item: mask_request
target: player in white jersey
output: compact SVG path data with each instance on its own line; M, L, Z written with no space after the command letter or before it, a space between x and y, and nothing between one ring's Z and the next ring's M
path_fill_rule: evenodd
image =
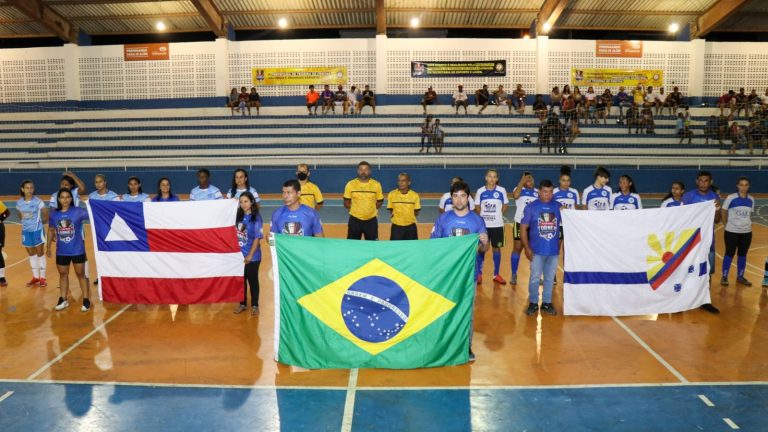
M453 203L452 198L450 192L446 192L440 199L438 205L438 209L440 214L453 210ZM475 211L475 206L473 198L472 199L471 194L468 198L468 207L470 211ZM462 178L457 176L452 178L451 182L451 186L459 182L465 182Z
M636 190L634 183L631 177L625 174L620 177L619 182L619 192L611 194L611 202L610 206L612 210L631 210L642 209L642 202L640 197Z
M603 167L598 167L595 172L594 177L595 179L593 185L588 186L582 193L582 203L587 210L610 210L612 190L607 184L610 178L610 174L608 170Z
M34 195L35 188L32 180L24 180L20 187L20 199L16 202L16 207L22 226L22 243L28 255L33 278L25 285L29 287L37 285L41 287L47 286L46 277L47 262L45 255L45 228L48 223L49 212L44 202Z
M685 185L680 181L673 181L670 191L662 200L660 208L674 207L682 205L682 197L685 191Z
M747 253L750 247L752 238L752 223L751 216L754 211L755 201L749 193L751 183L747 177L740 177L737 183L737 193L730 194L723 203L721 210L723 222L725 226L724 234L725 248L722 265L722 276L721 285L728 286L728 276L734 254L737 254L737 283L747 286L752 286L751 282L744 277L747 263Z
M513 227L513 251L511 255L511 271L510 285L517 285L517 273L523 247L521 240L521 223L525 208L528 204L538 199L539 197L538 189L535 188L534 178L531 173L526 171L523 174L517 186L513 189L512 196L515 201L516 210L515 211Z
M494 282L501 284L506 284L506 282L499 274L501 259L501 248L505 245L504 226L504 213L507 211L509 202L506 189L498 185L499 179L498 172L493 169L488 169L485 177L486 185L477 190L475 198L476 207L475 211L483 218L492 248L493 259L494 263ZM477 259L477 263L480 270L477 280L478 285L482 283L482 269L484 261L484 253L479 253Z
M578 190L571 187L571 169L567 166L563 166L560 171L559 186L553 190L553 200L560 204L561 209L575 209L581 206L581 202Z

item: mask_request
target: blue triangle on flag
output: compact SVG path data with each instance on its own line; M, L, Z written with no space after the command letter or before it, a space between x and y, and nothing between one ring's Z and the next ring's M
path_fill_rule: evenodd
M91 200L89 203L93 217L93 222L95 228L98 250L104 252L118 252L122 251L149 252L149 248L144 218L143 203L138 202L105 201Z

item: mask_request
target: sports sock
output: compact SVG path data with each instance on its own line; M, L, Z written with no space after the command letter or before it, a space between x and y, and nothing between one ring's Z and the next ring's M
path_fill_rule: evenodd
M517 274L520 262L521 257L519 253L513 252L511 256L511 260L512 274L515 275Z
M46 257L44 256L38 256L37 258L38 262L38 266L40 278L46 278L47 262Z
M739 278L743 278L745 270L746 270L747 258L746 256L738 256L737 259L737 277Z
M477 275L482 274L484 262L484 253L477 253L476 260L476 271Z
M501 261L501 255L500 251L493 251L492 256L493 254L494 272L494 276L499 274L500 265Z
M32 271L33 277L33 278L38 279L39 279L40 275L39 274L38 263L38 259L37 255L33 255L29 257L30 266Z
M723 257L722 268L722 274L723 278L727 278L729 274L730 266L731 266L733 257L731 256L725 256Z

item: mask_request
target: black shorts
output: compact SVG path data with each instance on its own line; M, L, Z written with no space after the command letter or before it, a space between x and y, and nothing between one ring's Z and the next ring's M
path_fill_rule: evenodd
M87 259L85 253L80 255L72 256L66 256L56 255L56 264L59 266L69 266L70 263L77 264L84 264Z
M486 228L489 239L490 245L494 248L500 248L504 247L505 243L504 227L490 227Z
M513 230L512 235L514 240L521 240L521 224L518 222L513 222L512 226Z
M368 220L362 220L350 215L348 222L348 230L347 239L361 240L363 237L367 240L378 240L378 221L376 217Z
M392 224L391 231L390 240L418 240L417 224L413 224L406 226Z
M372 106L372 104L374 100L373 98L366 98L364 97L361 102L363 106Z

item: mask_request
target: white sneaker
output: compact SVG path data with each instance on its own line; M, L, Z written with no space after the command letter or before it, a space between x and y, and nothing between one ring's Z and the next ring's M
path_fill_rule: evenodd
M90 310L91 304L89 300L84 300L83 305L82 304L80 311L82 312L86 312Z
M56 311L60 311L66 309L69 305L69 304L67 300L63 300L58 303L55 308Z

